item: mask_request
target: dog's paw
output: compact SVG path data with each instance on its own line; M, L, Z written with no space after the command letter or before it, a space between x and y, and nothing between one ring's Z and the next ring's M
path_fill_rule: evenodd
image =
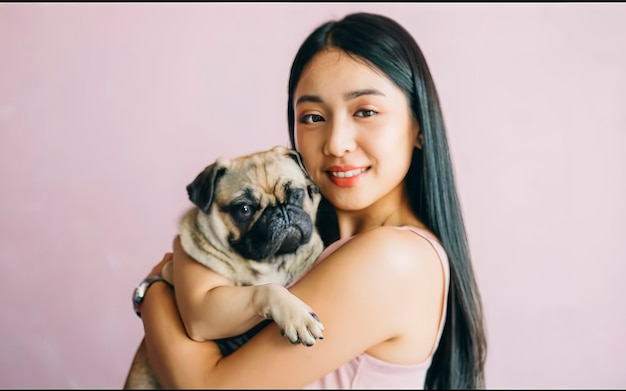
M273 320L278 324L281 331L281 335L289 340L293 344L302 344L306 346L313 346L318 339L324 339L323 333L324 329L323 325L315 314L307 311L308 315L297 321L292 320L284 322Z
M318 339L323 339L324 326L317 316L308 305L292 294L285 288L279 285L273 284L268 284L259 286L259 290L255 296L257 307L265 318L273 320L279 327L281 331L281 335L288 339L292 344L302 344L306 346L313 346Z

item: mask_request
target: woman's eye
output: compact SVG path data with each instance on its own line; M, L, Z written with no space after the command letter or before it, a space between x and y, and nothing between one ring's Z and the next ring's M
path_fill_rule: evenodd
M369 117L374 116L378 113L376 111L372 110L360 110L355 113L355 116L360 117Z
M301 117L300 120L301 123L310 124L323 121L323 117L317 114L308 114Z

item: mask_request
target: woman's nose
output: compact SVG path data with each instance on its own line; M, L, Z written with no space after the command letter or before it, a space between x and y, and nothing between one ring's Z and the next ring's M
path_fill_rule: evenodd
M354 128L349 124L342 121L333 121L330 126L328 137L324 146L324 154L332 156L341 156L354 150L356 147L355 135Z

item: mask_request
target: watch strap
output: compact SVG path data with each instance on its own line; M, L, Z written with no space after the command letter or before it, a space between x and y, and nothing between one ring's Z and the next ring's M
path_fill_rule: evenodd
M143 280L135 289L133 293L133 308L137 316L141 318L141 313L139 309L140 305L143 301L146 293L149 287L155 282L159 281L163 281L169 284L160 274L155 276L149 277Z

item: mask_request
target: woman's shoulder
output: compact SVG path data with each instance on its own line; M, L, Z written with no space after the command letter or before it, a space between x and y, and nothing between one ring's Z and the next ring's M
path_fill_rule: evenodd
M381 226L347 238L343 238L331 244L320 257L318 266L332 274L325 278L340 279L351 275L351 280L356 282L361 277L367 279L366 275L377 275L394 276L389 280L391 285L402 280L411 280L414 284L418 280L433 278L440 273L442 263L447 270L447 259L443 250L435 236L427 230L412 226Z
M445 256L445 252L435 235L427 229L414 226L381 226L347 238L340 239L328 247L324 258L340 250L360 253L367 259L371 259L374 261L383 257L387 260L394 259L400 262L405 260L418 261L427 257L435 256L438 258Z

